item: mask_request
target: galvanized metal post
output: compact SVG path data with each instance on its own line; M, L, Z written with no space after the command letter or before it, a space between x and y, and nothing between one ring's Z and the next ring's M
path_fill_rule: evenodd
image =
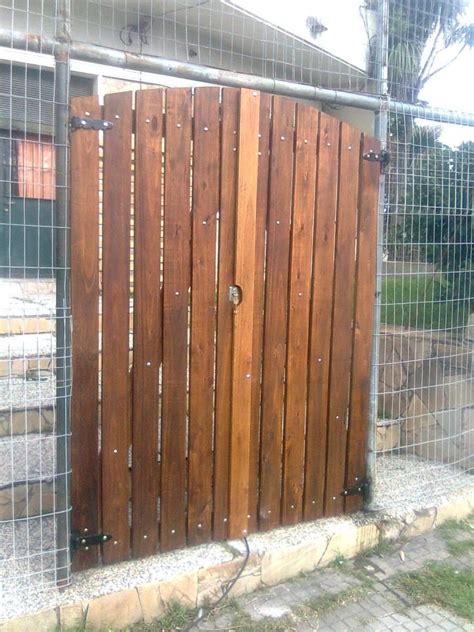
M383 235L384 219L385 193L385 176L382 172L380 177L377 240L376 283L376 289L374 305L372 357L371 370L369 418L367 448L367 460L366 475L370 482L365 501L366 510L376 510L377 506L374 497L374 490L376 483L376 432L378 412L378 368L379 360L382 290ZM375 116L375 135L380 140L382 149L386 148L387 140L389 103L388 98L388 62L387 58L388 44L388 0L379 0L377 12L377 32L376 65L377 91L381 99L380 107Z
M56 154L55 248L56 308L56 450L57 450L55 487L56 497L56 510L57 586L63 586L68 583L70 572L70 460L69 456L71 375L70 295L69 284L70 252L69 240L70 226L68 206L68 144L70 67L69 62L71 0L58 0L56 22L56 42L54 47L55 63L55 87L54 96L55 104L54 139Z

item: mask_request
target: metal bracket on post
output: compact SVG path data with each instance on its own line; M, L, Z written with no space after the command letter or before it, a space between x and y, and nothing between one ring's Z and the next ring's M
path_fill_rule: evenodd
M71 550L74 552L81 548L88 550L90 546L97 546L102 544L112 539L112 534L104 534L100 533L96 534L82 533L78 530L74 530L71 535L70 541L71 545Z
M390 155L388 151L383 148L380 152L376 152L372 150L363 154L363 159L368 161L375 162L379 162L381 166L381 170L383 171L385 167L389 164L390 160Z
M361 495L365 498L368 494L370 487L370 479L362 478L357 484L352 487L344 488L340 495L344 497L357 495Z
M70 119L70 126L72 130L85 129L91 129L99 131L107 131L113 127L113 122L104 120L96 119L84 118L75 116Z

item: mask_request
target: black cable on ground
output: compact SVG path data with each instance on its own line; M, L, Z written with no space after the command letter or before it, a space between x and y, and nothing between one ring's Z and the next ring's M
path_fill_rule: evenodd
M229 593L238 580L241 576L247 565L250 554L250 550L247 538L243 538L246 549L246 555L241 567L235 577L227 583L227 585L220 598L208 609L204 610L192 621L186 627L182 628L182 632L187 632L212 613L216 609Z

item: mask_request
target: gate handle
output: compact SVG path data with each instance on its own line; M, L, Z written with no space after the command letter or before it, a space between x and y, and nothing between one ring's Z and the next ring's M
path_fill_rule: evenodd
M242 301L242 289L240 286L236 285L230 285L229 288L229 301L231 301L234 305L236 308Z

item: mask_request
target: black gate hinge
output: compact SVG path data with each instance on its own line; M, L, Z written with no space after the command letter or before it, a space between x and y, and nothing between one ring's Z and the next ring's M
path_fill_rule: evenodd
M90 129L100 131L107 131L113 127L113 122L105 120L97 119L92 119L75 116L70 119L70 125L72 130L85 129Z
M83 549L88 550L90 546L97 546L102 544L112 539L112 534L92 533L82 533L77 530L73 530L71 534L70 540L71 550L76 551L82 548Z
M378 152L371 150L363 154L363 159L368 161L375 162L379 162L381 166L382 171L389 164L390 160L390 154L387 150L383 149Z
M348 496L361 495L365 498L369 492L370 484L370 479L363 478L358 481L356 485L346 488L341 492L341 496L347 497Z

